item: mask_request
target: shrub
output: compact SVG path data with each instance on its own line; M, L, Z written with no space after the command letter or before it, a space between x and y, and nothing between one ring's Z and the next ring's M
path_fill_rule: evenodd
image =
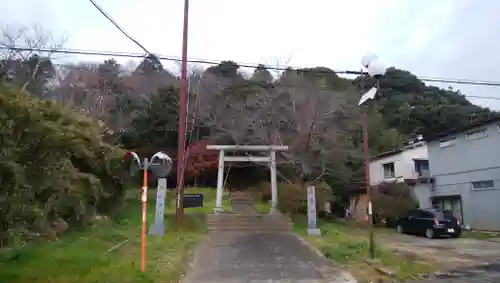
M282 213L307 213L307 192L306 185L300 184L278 183L278 207ZM326 183L319 183L315 184L316 190L316 197L317 211L321 213L324 209L324 202L331 201L333 196L331 188ZM263 182L258 185L250 189L264 202L271 200L271 184L268 182Z
M103 142L100 127L92 120L52 101L38 99L5 85L0 85L0 247L16 241L24 241L43 236L53 235L58 228L67 226L60 223L85 225L96 213L110 213L120 204L125 192L120 177L122 170L121 156L123 156L122 150Z
M373 212L377 221L384 220L388 226L392 226L396 218L405 214L410 210L418 207L418 203L414 198L410 187L404 183L394 182L385 182L373 188Z

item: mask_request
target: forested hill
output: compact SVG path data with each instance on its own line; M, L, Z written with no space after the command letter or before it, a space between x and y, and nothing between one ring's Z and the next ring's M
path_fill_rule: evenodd
M386 76L381 79L380 84L382 90L377 99L377 104L380 112L383 116L388 126L396 128L402 134L407 135L422 134L426 137L431 137L437 133L487 119L494 115L498 115L498 113L482 107L475 105L468 101L464 95L458 91L451 89L446 90L431 86L426 85L415 76L407 71L392 68L387 71Z

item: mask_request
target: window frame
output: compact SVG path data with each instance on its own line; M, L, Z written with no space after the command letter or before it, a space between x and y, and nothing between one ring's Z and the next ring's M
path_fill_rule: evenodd
M496 189L495 188L495 181L493 180L483 180L479 181L475 181L471 182L471 186L473 191L490 190ZM491 186L483 187L485 186L477 187L474 185L476 184L483 184L487 183L491 182Z
M443 148L455 145L457 140L457 138L456 136L452 136L447 138L441 139L439 144L440 148Z
M484 138L488 136L488 132L486 128L483 128L479 129L470 131L465 134L465 137L467 141L475 140ZM469 135L476 134L478 133L484 133L484 135L480 136L472 136L472 137Z
M426 171L430 176L430 167L429 160L427 159L413 159L414 166L414 170L416 174L420 177L422 177L423 176L422 172ZM428 169L424 170L421 168L425 166L422 165L426 165L425 167Z
M395 170L395 162L388 162L383 164L382 165L383 175L384 179L389 179L394 178L396 177ZM390 176L386 175L386 166L391 166L392 164L392 176Z

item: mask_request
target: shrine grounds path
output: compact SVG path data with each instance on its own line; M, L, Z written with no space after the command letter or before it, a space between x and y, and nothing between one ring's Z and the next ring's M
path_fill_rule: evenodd
M228 231L211 231L195 250L194 257L183 283L239 283L280 282L295 282L308 283L319 282L323 283L332 282L356 282L350 273L332 265L330 261L319 254L299 237L290 231L276 232ZM233 212L243 211L249 214L251 209L240 204L233 206Z

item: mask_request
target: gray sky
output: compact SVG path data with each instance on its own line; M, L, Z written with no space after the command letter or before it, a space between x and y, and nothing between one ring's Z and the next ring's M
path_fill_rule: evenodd
M500 81L500 55L500 1L496 0L337 0L190 0L189 57L216 60L233 60L237 62L273 64L279 62L294 66L324 66L334 69L358 69L360 58L367 53L377 54L386 65L406 69L419 76L426 76ZM0 25L12 25L39 23L57 36L65 35L69 37L66 48L135 52L142 51L119 32L86 0L2 0L0 6ZM153 53L170 56L180 56L181 50L183 0L96 0L100 5L126 30ZM500 98L500 87L455 86L468 95L492 96ZM474 103L500 110L500 100L469 99ZM104 58L84 57L86 61L98 61Z

